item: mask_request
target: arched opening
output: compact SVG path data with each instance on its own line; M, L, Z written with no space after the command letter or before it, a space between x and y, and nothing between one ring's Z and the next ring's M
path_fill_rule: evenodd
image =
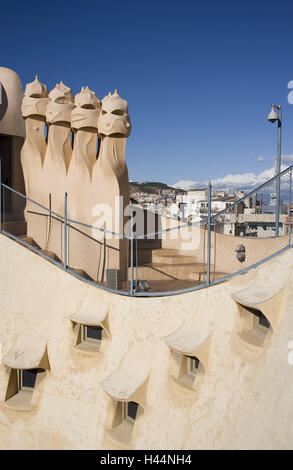
M240 304L241 314L241 330L239 333L240 338L250 344L255 346L262 347L269 336L272 332L272 328L270 323L266 316L259 310L251 307Z

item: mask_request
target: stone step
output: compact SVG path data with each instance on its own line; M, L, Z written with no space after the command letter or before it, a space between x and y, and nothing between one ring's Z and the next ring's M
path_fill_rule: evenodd
M21 234L23 235L19 235L19 239L23 240L25 242L30 245L39 249L40 249L40 247L35 241L33 238L25 234Z
M61 263L61 261L59 257L52 251L47 250L43 249L40 250L40 251L47 256L52 259L60 263Z
M94 281L93 278L88 275L84 270L79 268L75 268L69 267L70 270L76 273L80 276L88 280L93 281Z
M205 272L198 272L194 271L189 274L187 278L189 280L196 280L200 282L198 283L202 283L206 282L207 278L207 274L205 270ZM212 269L211 271L210 274L210 283L211 281L219 279L228 275L228 273L222 272L217 272L217 270L214 274Z
M152 250L152 263L163 263L173 265L177 265L197 263L199 261L197 257L191 254L183 253L175 249L161 249L157 250Z
M48 257L58 262L59 263L61 263L61 261L57 254L54 252L49 250L41 249L41 247L36 243L32 237L25 234L22 234L18 236L19 239L26 242L27 244L32 246L33 247L37 248L40 252L44 254Z
M134 265L134 274L136 279L136 270L138 279L155 280L171 280L198 281L200 284L206 281L207 266L200 263L189 263L191 264L184 263L180 264L158 263L150 263L143 266L138 266L137 271ZM227 275L227 273L218 271L213 272L214 268L212 264L210 267L210 281L218 279ZM129 277L131 270L129 267Z
M179 255L180 253L181 252L177 249L164 248L160 248L160 249L153 250L154 255L171 256Z
M188 280L192 274L192 279L198 278L200 273L206 272L206 267L200 263L182 264L156 263L151 263L143 266L138 266L138 273L137 275L138 279L147 279L159 280L166 279L173 280L175 279ZM134 272L136 277L136 268L134 265ZM129 269L129 276L130 274L130 267Z

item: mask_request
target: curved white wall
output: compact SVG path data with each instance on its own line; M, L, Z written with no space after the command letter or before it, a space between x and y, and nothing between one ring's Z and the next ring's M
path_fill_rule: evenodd
M288 342L293 339L293 289L288 290L280 307L279 324L261 357L247 359L235 344L238 310L230 295L258 278L268 283L281 273L287 286L292 286L293 251L288 252L254 271L217 286L187 294L160 298L129 298L104 292L72 277L44 259L4 236L0 234L0 281L0 336L2 352L6 353L19 337L34 338L34 342L47 341L51 369L34 393L35 410L28 413L6 409L3 405L9 375L4 366L0 366L0 449L112 449L121 447L109 439L104 430L110 426L113 415L111 400L102 390L100 383L121 364L127 353L134 347L141 347L146 353L144 359L150 363L151 372L147 383L144 412L136 422L133 437L133 449L246 449L293 448L293 366L288 363ZM169 376L178 374L178 364L162 339L184 324L191 323L212 333L206 371L199 381L194 391L186 391L174 383ZM73 331L69 316L78 310L89 290L96 308L107 305L111 338L97 356L82 355L73 349Z

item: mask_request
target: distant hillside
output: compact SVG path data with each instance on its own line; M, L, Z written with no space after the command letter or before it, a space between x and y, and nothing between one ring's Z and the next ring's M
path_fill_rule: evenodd
M154 193L158 193L159 190L165 190L174 191L177 193L181 193L185 191L175 188L173 188L164 183L158 182L129 182L129 186L130 192L137 192Z

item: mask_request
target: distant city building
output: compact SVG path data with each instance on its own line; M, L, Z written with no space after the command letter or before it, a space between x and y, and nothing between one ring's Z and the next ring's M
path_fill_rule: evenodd
M212 193L211 208L211 216L219 215L217 222L213 227L216 232L228 235L251 237L270 237L275 236L275 206L273 197L265 201L262 194L260 195L256 194L241 201L246 195L245 191L241 190L237 190L233 192L222 190L214 190ZM161 216L175 218L189 223L193 223L208 218L208 192L207 188L200 188L186 191L176 195L164 190L159 191L160 194L141 193L131 193L132 198L136 200L139 206L148 211L153 212ZM288 209L286 204L281 204L280 211L280 235L287 233L289 225L288 216ZM221 215L222 210L226 212Z

